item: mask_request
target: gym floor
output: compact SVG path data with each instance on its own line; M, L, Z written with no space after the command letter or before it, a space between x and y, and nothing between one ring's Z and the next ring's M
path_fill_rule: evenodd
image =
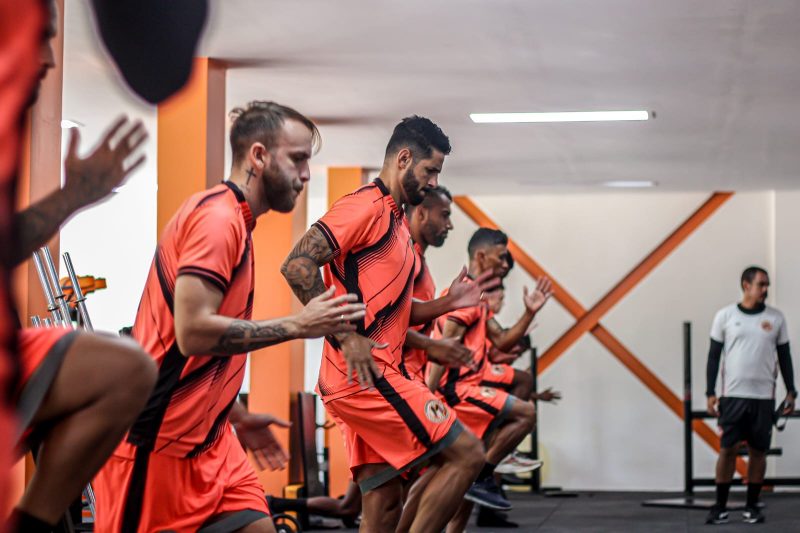
M518 531L533 531L545 533L554 533L582 531L597 533L640 532L644 533L713 532L725 533L742 531L773 532L787 533L800 531L800 493L764 494L763 499L765 505L766 523L755 525L741 523L741 511L731 511L731 523L725 525L711 526L704 525L706 510L696 510L644 507L640 503L647 499L677 497L675 493L668 494L627 492L623 493L599 492L595 493L586 492L572 498L563 498L509 494L515 508L509 514L509 519L520 524L519 529L504 529L478 528L474 526L474 517L470 520L469 533L482 533ZM743 499L743 494L733 493L731 499L734 505Z

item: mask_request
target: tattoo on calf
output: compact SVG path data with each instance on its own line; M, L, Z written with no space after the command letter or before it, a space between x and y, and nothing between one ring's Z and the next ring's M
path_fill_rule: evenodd
M324 292L326 288L319 269L323 265L331 261L333 257L333 252L324 236L316 227L312 227L297 244L291 252L282 266L281 271L283 275L300 301L305 304L313 298Z
M252 321L234 320L212 349L212 353L231 354L244 353L256 349L274 345L292 339L285 327L279 324L260 325Z

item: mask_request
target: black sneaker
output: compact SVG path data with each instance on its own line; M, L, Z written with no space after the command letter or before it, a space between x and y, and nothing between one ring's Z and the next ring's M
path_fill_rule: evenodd
M758 508L748 507L743 513L743 522L752 524L761 523L765 522L765 517Z
M512 507L509 501L502 496L500 488L496 483L491 477L484 480L474 482L463 498L467 500L492 509L504 511L511 510Z
M479 506L479 509L476 521L477 527L498 528L518 528L520 524L510 521L505 513L482 506Z
M712 506L706 519L706 524L723 524L728 523L729 519L729 512L725 509L716 505Z

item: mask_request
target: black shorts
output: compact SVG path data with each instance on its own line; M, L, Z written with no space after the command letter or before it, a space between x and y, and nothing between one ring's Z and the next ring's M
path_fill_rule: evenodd
M771 399L758 399L731 397L721 397L719 403L719 425L722 429L721 444L723 448L732 448L742 441L746 441L754 450L765 451L770 447L775 406L775 401Z

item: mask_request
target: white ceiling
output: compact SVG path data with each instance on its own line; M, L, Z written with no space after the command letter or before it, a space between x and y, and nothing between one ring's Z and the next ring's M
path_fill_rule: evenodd
M744 0L379 0L212 0L211 18L199 54L238 61L228 74L228 101L231 106L255 99L273 99L293 106L323 123L323 147L316 164L379 166L392 127L401 117L415 113L432 117L451 138L454 153L446 161L442 180L456 192L532 192L541 189L583 190L605 180L656 180L662 190L800 188L800 3L795 0L748 1ZM645 109L656 111L657 119L646 122L497 125L476 125L467 116L472 112L596 110Z

